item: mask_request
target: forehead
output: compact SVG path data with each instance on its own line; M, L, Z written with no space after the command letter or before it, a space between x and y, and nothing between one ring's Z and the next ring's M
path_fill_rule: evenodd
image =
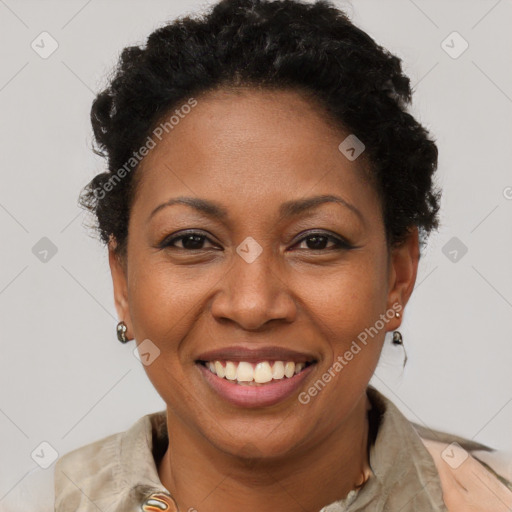
M327 120L320 105L296 91L240 90L222 90L208 93L196 98L197 105L157 141L156 147L146 156L139 168L136 202L147 214L148 209L175 196L184 195L219 199L229 207L247 212L248 207L261 213L273 208L278 213L275 203L304 196L336 193L367 212L371 216L378 203L375 191L367 177L367 168L363 156L352 162L340 152L339 145L349 134Z

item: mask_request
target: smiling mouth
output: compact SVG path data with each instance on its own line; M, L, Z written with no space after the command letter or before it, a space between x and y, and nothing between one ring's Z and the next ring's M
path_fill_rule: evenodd
M256 363L244 361L200 361L196 361L206 368L212 373L218 377L236 384L248 386L262 386L292 378L302 372L308 367L314 364L316 361L295 362L291 361L261 361Z

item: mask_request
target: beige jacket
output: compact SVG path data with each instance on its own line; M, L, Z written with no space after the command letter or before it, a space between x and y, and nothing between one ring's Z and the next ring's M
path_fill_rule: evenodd
M372 471L369 479L359 491L351 491L345 499L325 506L320 512L443 512L499 512L512 511L512 456L500 454L480 444L449 434L425 428L409 421L392 402L370 385L367 392L372 405L370 413L371 440L369 461ZM55 512L119 512L162 511L173 512L177 509L169 492L159 480L156 461L165 453L168 442L165 411L142 416L127 432L115 434L70 452L57 461L55 469ZM0 508L8 512L27 509L22 497L18 508ZM28 508L47 512L54 509L50 508ZM201 510L199 502L195 508Z

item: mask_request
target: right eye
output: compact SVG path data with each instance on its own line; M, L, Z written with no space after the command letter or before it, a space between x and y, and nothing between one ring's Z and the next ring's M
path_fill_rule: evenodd
M206 240L210 240L207 236L199 232L195 231L191 231L185 233L178 236L173 236L165 238L161 244L159 244L159 248L170 248L189 251L198 250L205 250L202 246ZM180 242L181 240L182 247L176 246L176 242Z

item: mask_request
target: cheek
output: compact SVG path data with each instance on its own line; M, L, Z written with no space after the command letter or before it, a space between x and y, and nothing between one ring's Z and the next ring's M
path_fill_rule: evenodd
M308 408L311 418L322 418L316 426L319 432L328 432L339 424L351 411L365 390L378 362L386 330L380 319L386 308L386 287L377 267L365 266L356 272L353 266L350 271L338 273L338 277L324 282L324 293L317 293L313 298L309 308L321 338L329 342L329 352L311 380L310 386L303 391L299 397L299 402Z
M193 314L194 309L198 308L209 282L206 274L202 275L201 271L193 272L189 269L179 268L167 262L158 262L152 263L149 258L139 264L132 262L133 279L129 286L130 310L135 329L145 336L162 333L162 329L169 329L173 326L179 327L187 316L187 311Z
M187 342L181 343L184 338L190 337L197 321L199 311L204 307L203 301L208 289L213 286L214 281L210 282L206 275L202 277L188 270L174 266L167 262L158 261L153 263L147 257L138 262L133 257L131 281L129 288L130 312L135 337L138 342L148 339L157 347L158 356L150 364L144 365L144 370L156 390L173 411L187 411L186 404L198 404L197 392L186 375L187 368L182 365L182 350L189 350Z
M347 389L364 388L371 377L379 358L384 338L391 315L387 316L387 322L380 319L386 314L387 296L387 283L384 264L375 256L369 255L358 258L357 263L341 268L329 278L320 281L304 280L304 287L309 290L307 308L322 338L329 342L329 352L319 371L317 378L323 378L331 382L332 390L331 398L339 399L341 394L345 393Z
M129 290L130 313L135 337L138 341L149 339L159 348L160 356L155 363L144 368L155 385L155 379L162 378L166 381L182 379L185 371L190 368L182 366L192 364L190 354L196 348L192 345L209 334L203 326L209 306L208 301L216 283L222 278L222 269L218 267L190 267L175 265L161 259L153 262L147 257L138 262L132 261L133 278Z
M356 336L362 330L374 324L380 314L385 312L387 301L387 280L384 267L377 257L362 254L331 272L314 275L303 274L297 278L297 285L301 290L301 295L305 302L305 306L317 321L329 328L331 332L326 338L337 338L342 342L346 341L348 336Z

